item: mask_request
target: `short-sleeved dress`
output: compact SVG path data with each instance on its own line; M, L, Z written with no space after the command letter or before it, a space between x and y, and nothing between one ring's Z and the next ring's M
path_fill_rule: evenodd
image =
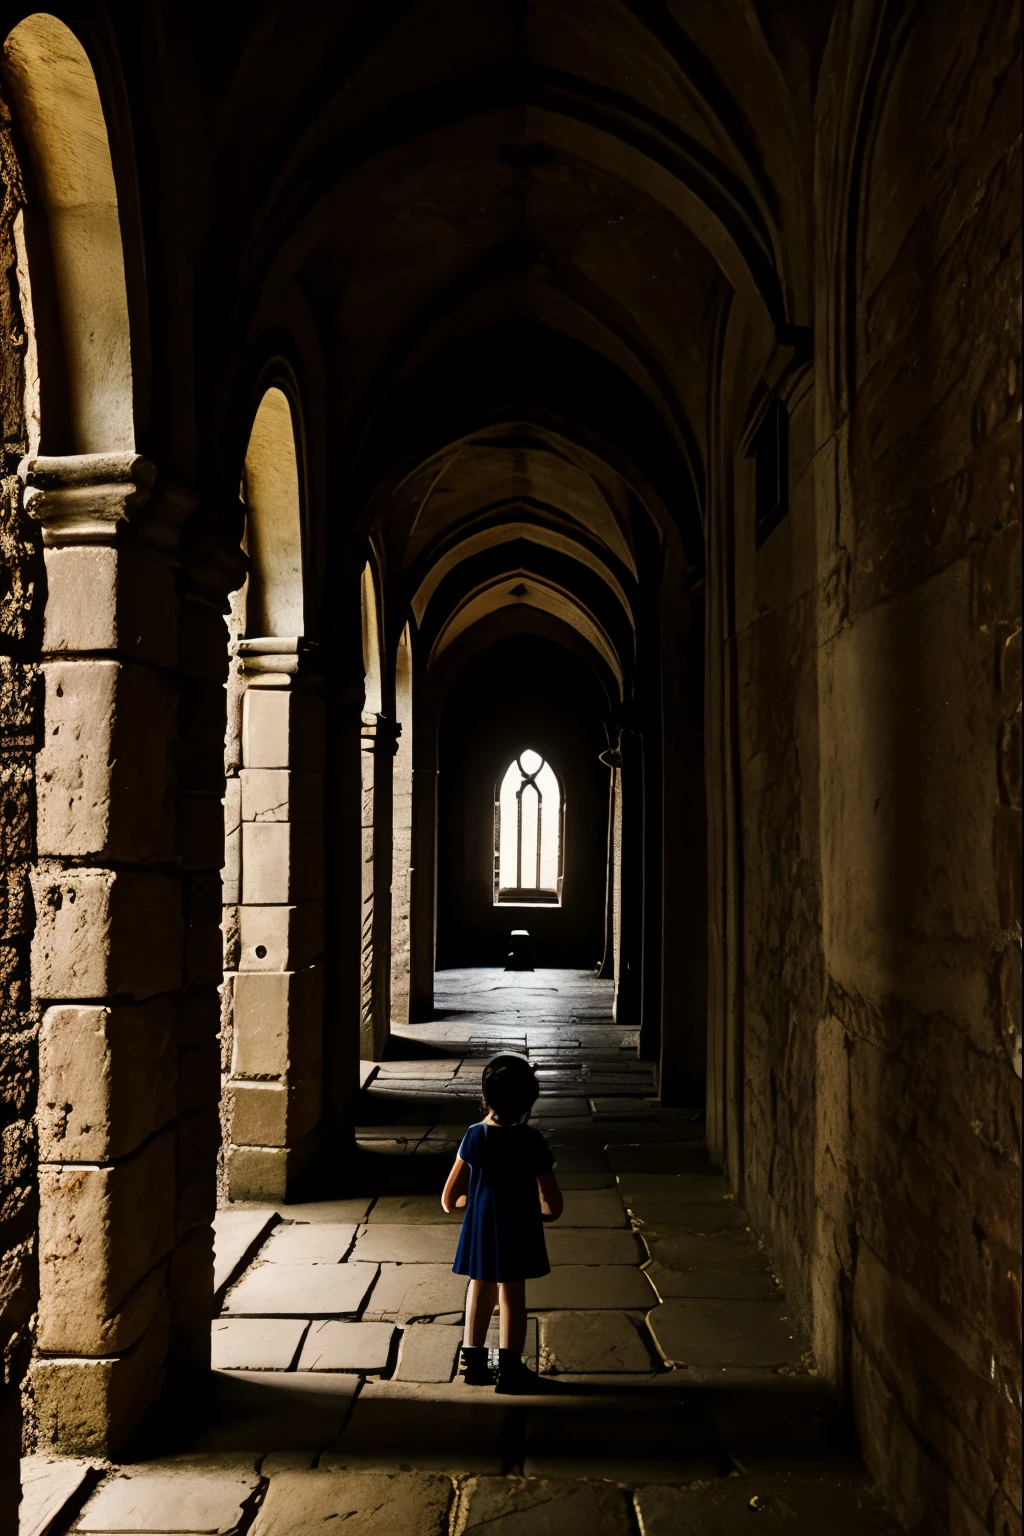
M539 1277L550 1273L536 1178L552 1169L554 1159L545 1139L537 1130L523 1123L501 1128L481 1122L469 1127L457 1154L471 1169L470 1185L453 1272L476 1280L506 1282Z

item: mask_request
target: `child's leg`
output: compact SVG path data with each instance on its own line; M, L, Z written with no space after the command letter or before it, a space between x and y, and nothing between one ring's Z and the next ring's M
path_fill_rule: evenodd
M468 1346L483 1346L494 1309L498 1299L498 1285L494 1282L470 1280L467 1293L464 1344Z
M502 1283L500 1287L500 1347L521 1355L525 1347L527 1320L525 1289L525 1281Z

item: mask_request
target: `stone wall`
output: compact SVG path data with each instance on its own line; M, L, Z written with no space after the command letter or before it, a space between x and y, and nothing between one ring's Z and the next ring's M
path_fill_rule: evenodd
M35 1237L37 1210L35 1134L31 1118L36 1100L37 1020L30 998L30 943L32 912L28 875L34 852L34 760L39 726L38 667L42 597L42 558L38 530L23 513L17 465L26 448L23 408L23 369L26 334L18 282L15 222L23 200L19 171L11 143L9 114L0 100L0 418L3 435L3 462L0 468L0 1362L0 1529L16 1529L21 1425L20 1389L31 1347L30 1327L37 1296Z
M848 1391L867 1461L909 1528L969 1533L1020 1530L1020 244L1019 38L1004 8L943 4L891 20L881 7L840 7L823 69L818 114L815 412L792 417L790 516L737 574L738 732L742 815L744 1174L750 1209L813 1333L819 1368ZM753 533L741 486L736 545Z

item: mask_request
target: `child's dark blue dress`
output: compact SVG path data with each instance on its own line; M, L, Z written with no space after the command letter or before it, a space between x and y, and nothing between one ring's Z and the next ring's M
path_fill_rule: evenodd
M554 1158L542 1134L525 1124L502 1127L478 1123L469 1128L457 1154L471 1169L470 1187L453 1272L477 1280L497 1282L520 1281L550 1273L536 1178L552 1169Z

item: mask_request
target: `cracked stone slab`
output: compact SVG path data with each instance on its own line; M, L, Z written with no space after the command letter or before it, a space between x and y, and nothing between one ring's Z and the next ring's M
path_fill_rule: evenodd
M655 1293L642 1271L622 1265L608 1266L587 1266L566 1265L556 1267L548 1276L527 1281L527 1305L531 1311L565 1310L576 1311L645 1310L651 1306Z
M470 1478L462 1490L454 1531L456 1536L512 1536L590 1536L629 1536L633 1529L626 1496L619 1488L604 1483L510 1476Z
M336 1525L350 1536L447 1536L454 1489L451 1477L429 1472L319 1471L313 1473L283 1472L271 1480L265 1500L252 1527L252 1536L321 1536Z
M365 1220L372 1203L372 1196L364 1197L283 1204L276 1207L279 1215L286 1221L298 1223L359 1224Z
M401 1265L381 1265L380 1274L365 1309L365 1320L393 1320L403 1325L414 1318L433 1319L444 1314L463 1314L467 1284L466 1277L454 1275L449 1266L423 1264ZM371 1269L376 1273L375 1265L356 1266Z
M300 1356L298 1369L308 1371L378 1372L387 1368L395 1329L391 1323L326 1321L312 1322Z
M215 1214L213 1223L214 1237L214 1292L219 1293L240 1273L245 1264L255 1253L279 1219L277 1211L274 1207L221 1208Z
M357 1227L353 1224L329 1223L298 1223L291 1225L282 1225L275 1230L260 1254L261 1262L280 1263L338 1264L344 1259L355 1238Z
M773 1367L798 1364L805 1346L791 1315L782 1300L672 1299L652 1308L647 1321L663 1359L669 1364L717 1367Z
M621 1312L576 1312L568 1310L540 1315L540 1370L546 1373L643 1373L651 1370L651 1354L639 1331L644 1326L642 1318L634 1320Z
M459 1238L459 1227L453 1224L430 1226L423 1224L401 1224L391 1225L382 1222L369 1225L359 1234L352 1257L356 1261L412 1263L453 1263Z
M446 1383L452 1380L462 1335L461 1327L448 1325L420 1323L405 1328L402 1333L394 1380L427 1383Z
M436 1195L385 1195L378 1198L369 1214L368 1221L371 1226L381 1223L390 1224L436 1225L449 1224L456 1227L461 1225L463 1215L461 1211L448 1215L443 1212L440 1203L440 1189Z
M242 1517L242 1507L260 1481L255 1471L248 1474L224 1470L189 1470L184 1468L170 1472L134 1471L122 1473L100 1487L87 1504L76 1530L85 1533L164 1533L181 1532L232 1533Z
M307 1319L234 1317L215 1319L212 1324L211 1343L211 1364L214 1369L288 1370L293 1364L307 1326Z
M245 1274L226 1299L224 1313L235 1315L293 1317L324 1317L354 1314L359 1311L375 1280L377 1271L374 1265L289 1263L261 1265Z
M642 1536L679 1536L680 1532L699 1531L702 1536L729 1536L747 1525L751 1513L763 1515L766 1530L782 1529L789 1536L817 1536L826 1531L832 1536L896 1536L900 1528L888 1515L865 1477L831 1472L789 1472L781 1468L764 1475L711 1479L686 1489L651 1486L639 1489L634 1496Z
M645 1258L639 1240L632 1231L609 1228L572 1228L562 1229L557 1225L551 1225L544 1231L549 1260L552 1265L630 1265L636 1268Z
M22 1458L20 1464L21 1496L18 1531L20 1536L46 1536L70 1501L79 1495L87 1479L94 1475L89 1463L69 1458L51 1459L41 1455L31 1455Z

